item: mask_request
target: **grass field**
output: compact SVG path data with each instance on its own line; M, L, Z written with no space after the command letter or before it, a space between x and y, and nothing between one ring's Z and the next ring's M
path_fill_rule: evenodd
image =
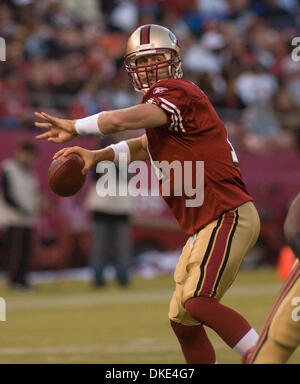
M60 281L38 284L35 292L12 292L7 289L4 282L0 282L0 296L6 300L7 311L6 322L0 322L0 363L138 363L184 363L178 343L170 328L167 316L169 300L172 294L173 284L171 275L148 280L139 278L134 279L130 287L121 290L112 280L105 289L99 290L92 289L88 281ZM281 285L272 270L260 271L241 271L235 283L225 297L223 303L232 306L245 316L259 332ZM239 363L240 359L213 331L207 330L216 349L218 363ZM298 349L289 362L293 363L300 362L300 349Z

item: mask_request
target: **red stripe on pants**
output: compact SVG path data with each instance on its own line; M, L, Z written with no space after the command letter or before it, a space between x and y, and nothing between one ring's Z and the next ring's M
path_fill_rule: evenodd
M206 296L211 294L221 265L224 258L227 242L228 237L232 229L234 220L234 212L227 212L224 217L223 222L218 232L216 240L206 268L205 275L205 279L201 289L198 296L202 295Z

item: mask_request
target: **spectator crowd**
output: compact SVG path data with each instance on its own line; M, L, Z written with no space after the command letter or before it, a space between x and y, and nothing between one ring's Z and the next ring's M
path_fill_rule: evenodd
M300 36L300 6L297 0L89 0L82 1L75 0L2 0L0 6L0 35L6 42L6 62L0 62L0 130L33 130L33 111L40 110L70 118L79 118L102 110L126 107L138 102L140 96L133 91L123 65L123 57L127 39L134 29L143 24L154 23L168 27L178 36L182 49L184 77L196 83L208 96L224 121L230 138L235 147L252 151L300 151L300 68L299 61L293 60L292 52L295 47L291 44L294 37Z

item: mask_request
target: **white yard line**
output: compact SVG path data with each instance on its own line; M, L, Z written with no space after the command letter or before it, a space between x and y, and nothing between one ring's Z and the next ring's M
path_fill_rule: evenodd
M141 353L158 352L167 352L180 350L177 342L167 342L156 339L148 339L147 343L138 339L130 344L116 344L112 345L104 344L97 344L81 346L75 345L65 345L41 347L10 347L0 348L0 362L1 360L1 355L34 355L41 354L39 355L60 354L79 354L81 355L93 353L99 353L99 355L108 354L125 353L123 354L137 352ZM226 348L226 344L217 341L213 343L216 350L219 349Z
M7 312L27 309L58 308L75 308L81 306L86 307L94 305L96 306L106 304L116 304L139 303L155 301L166 301L170 299L172 295L173 290L158 290L160 291L140 292L142 293L132 292L118 292L108 293L102 292L90 294L91 293L77 295L73 294L59 296L59 292L54 296L45 295L44 297L26 297L26 295L22 295L22 297L10 297L6 299ZM253 285L249 284L241 285L231 288L226 295L226 298L244 297L256 296L260 293L274 295L279 292L280 287L280 283L274 283L270 284Z

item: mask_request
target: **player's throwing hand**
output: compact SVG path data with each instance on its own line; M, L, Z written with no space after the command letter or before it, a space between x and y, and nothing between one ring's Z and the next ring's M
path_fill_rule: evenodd
M35 115L45 121L43 122L35 122L35 126L46 130L46 132L42 134L36 136L37 139L46 139L51 142L58 143L62 143L67 142L73 139L77 134L75 127L75 120L70 120L57 118L43 112L35 112Z

